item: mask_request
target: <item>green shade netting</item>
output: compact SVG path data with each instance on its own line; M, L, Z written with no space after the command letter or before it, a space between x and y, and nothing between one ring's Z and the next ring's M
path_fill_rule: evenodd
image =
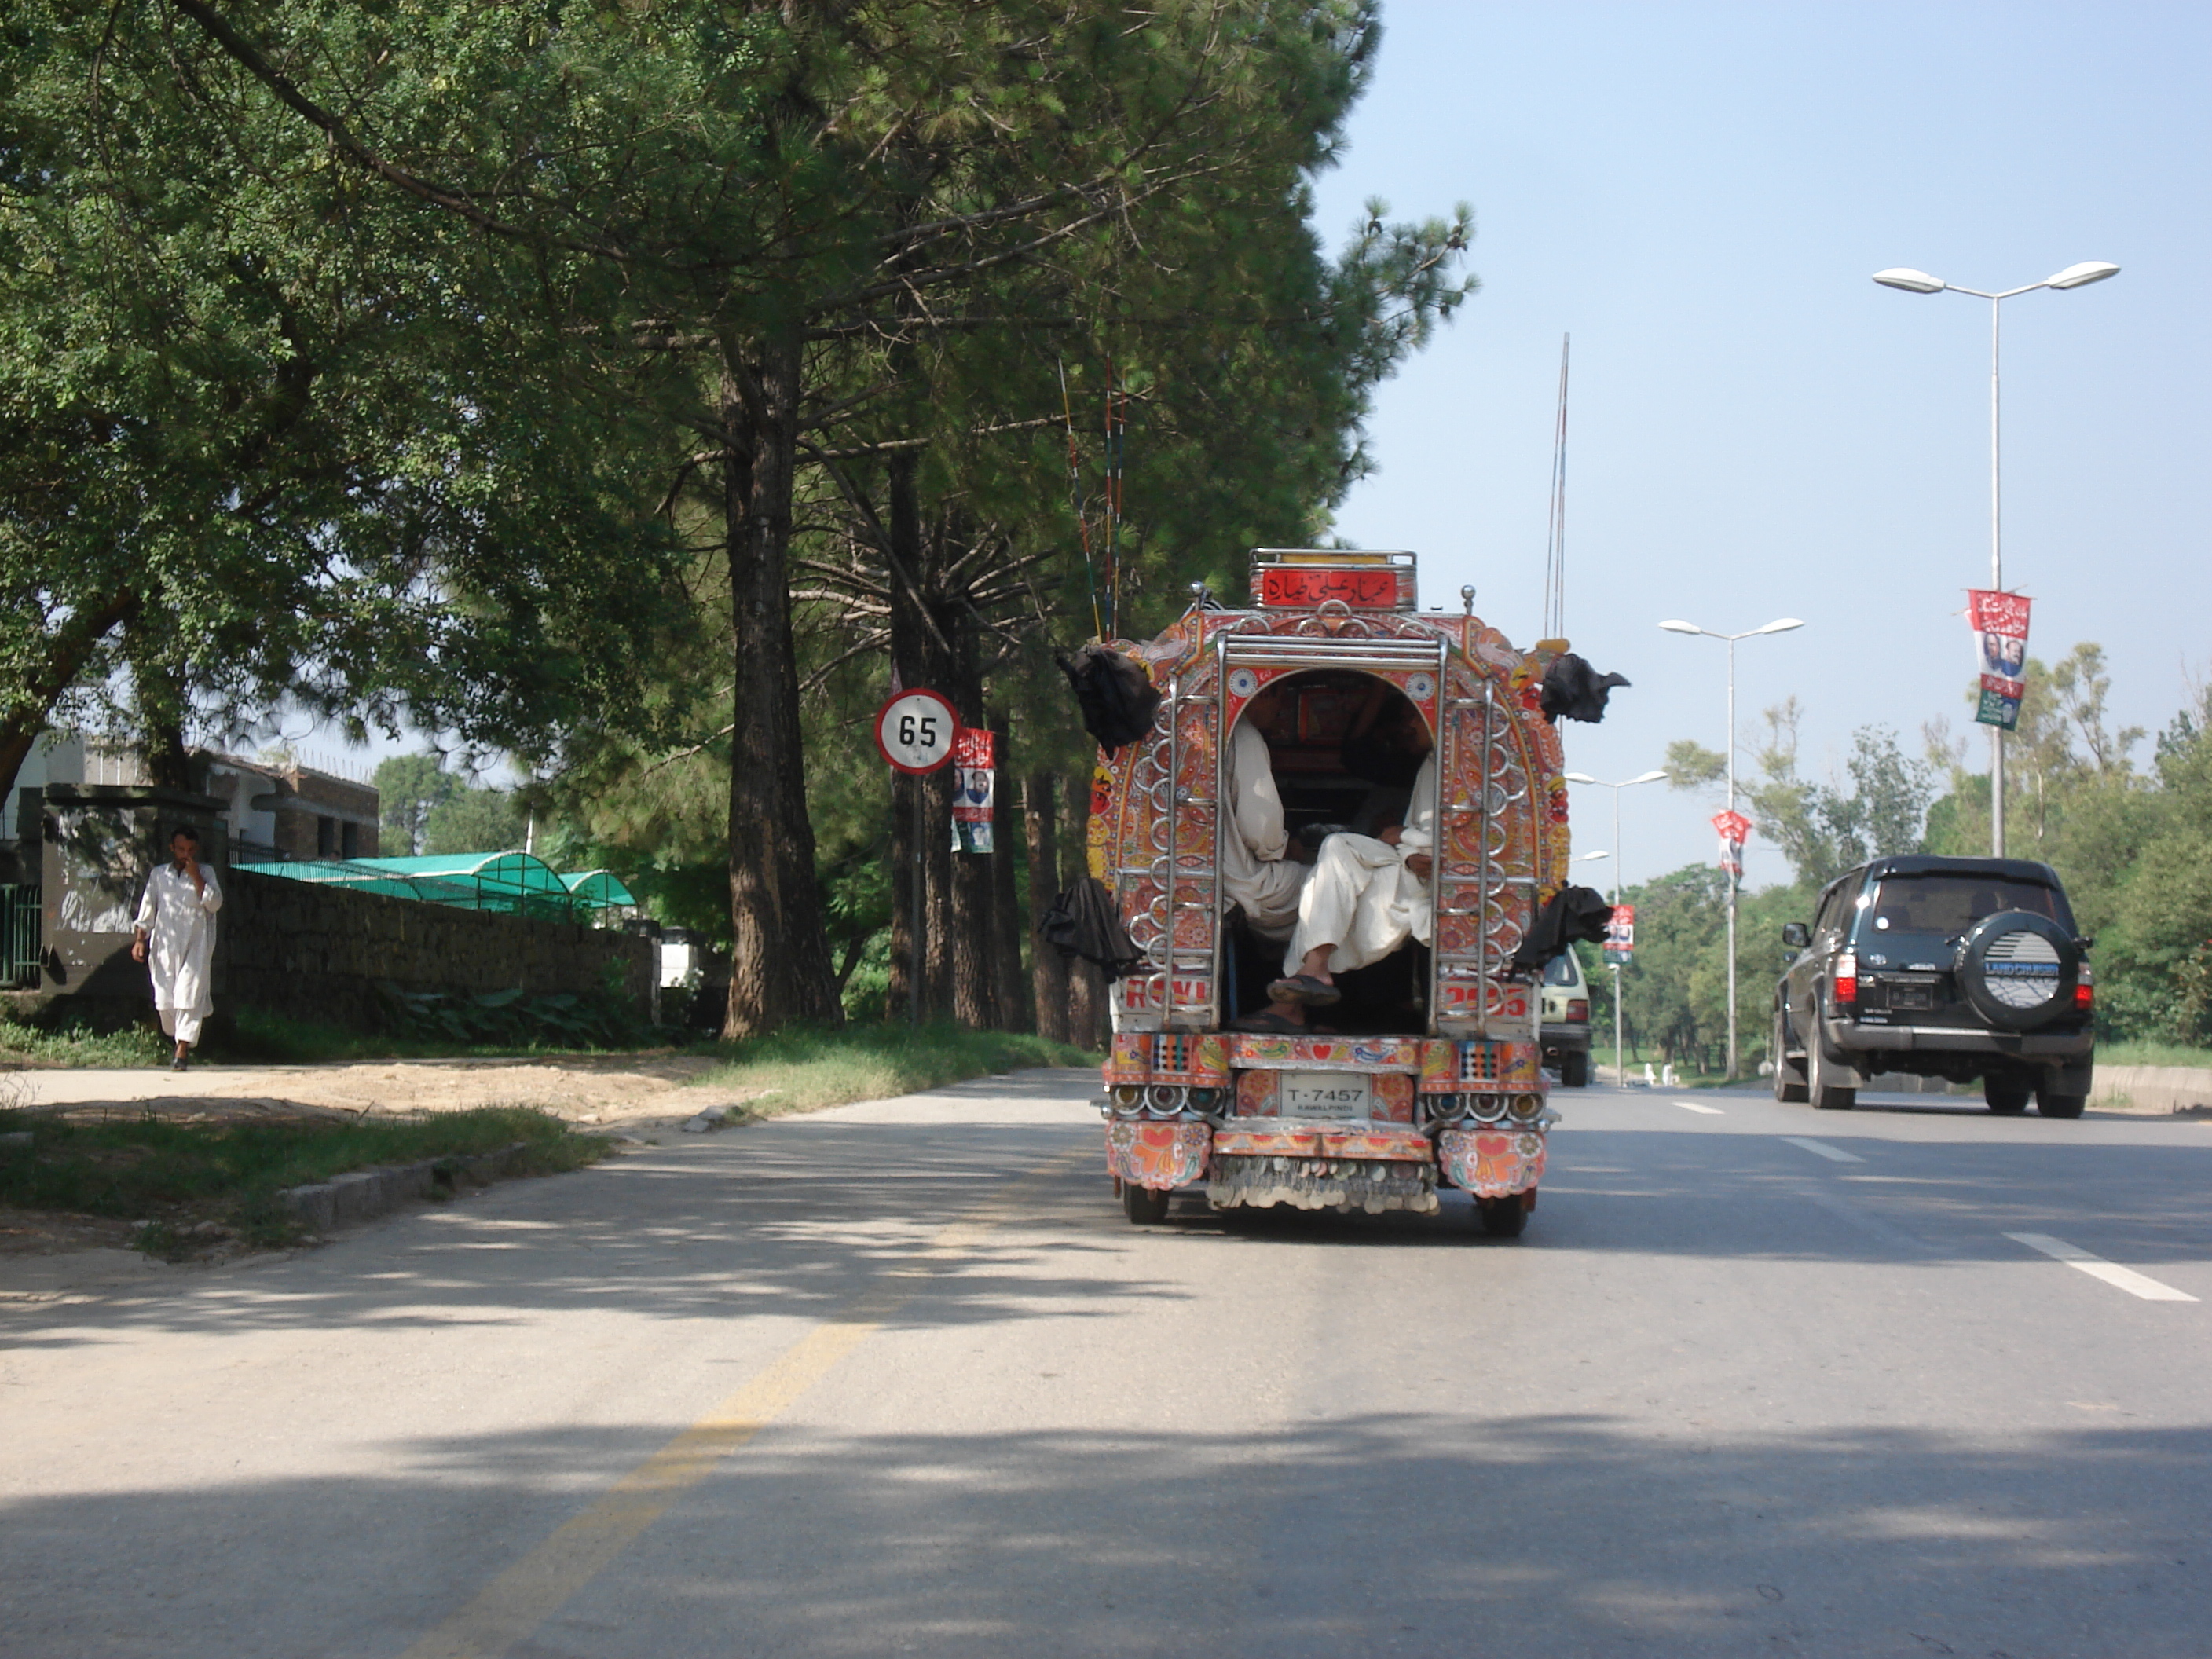
M457 907L509 912L566 914L576 908L603 908L635 904L635 899L619 879L604 870L562 875L530 853L508 851L392 858L240 863L240 870L304 882Z

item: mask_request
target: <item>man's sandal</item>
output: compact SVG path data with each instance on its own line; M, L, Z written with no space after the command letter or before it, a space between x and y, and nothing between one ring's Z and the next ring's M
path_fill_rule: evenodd
M1342 999L1339 988L1307 975L1300 974L1275 981L1267 987L1267 994L1271 1000L1301 1003L1310 1006L1324 1006L1335 1004Z

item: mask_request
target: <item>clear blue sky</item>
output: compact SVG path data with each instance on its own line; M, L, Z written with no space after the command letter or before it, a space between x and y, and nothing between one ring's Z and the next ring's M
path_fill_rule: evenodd
M1419 550L1427 603L1477 584L1477 611L1520 641L1537 635L1559 337L1573 333L1566 629L1584 655L1633 679L1601 727L1567 727L1569 766L1614 780L1659 765L1670 738L1724 739L1724 647L1658 631L1664 617L1733 633L1790 614L1805 629L1739 646L1739 732L1790 692L1806 706L1802 769L1824 775L1866 722L1893 726L1917 753L1922 721L1942 714L1986 753L1961 696L1973 670L1960 606L1988 574L1988 306L1959 295L1913 296L1873 285L1873 270L1908 264L1974 289L2015 288L2089 258L2124 267L2110 283L2005 303L2006 583L2036 598L2033 653L2049 661L2083 639L2105 646L2124 722L2161 727L2207 668L2212 360L2203 296L2212 276L2212 9L2198 5L1514 5L1395 0L1371 91L1352 119L1344 163L1321 182L1318 223L1334 244L1378 195L1401 217L1474 204L1481 291L1425 355L1382 390L1370 435L1382 469L1346 501L1338 528L1358 544ZM1628 879L1712 857L1709 803L1651 785L1624 797ZM1579 790L1578 850L1611 847L1608 792ZM1784 861L1753 838L1748 883L1785 878Z

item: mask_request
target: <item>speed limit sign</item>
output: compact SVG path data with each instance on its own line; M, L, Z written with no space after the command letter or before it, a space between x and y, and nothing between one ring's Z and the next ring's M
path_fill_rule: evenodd
M959 723L951 705L941 695L928 690L911 690L892 696L880 708L874 726L875 742L884 760L899 771L915 774L933 772L945 765L951 758Z

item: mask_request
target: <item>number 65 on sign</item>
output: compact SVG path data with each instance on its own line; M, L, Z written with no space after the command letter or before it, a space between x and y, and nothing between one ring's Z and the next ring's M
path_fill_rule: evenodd
M951 756L959 724L951 705L935 691L916 689L892 696L880 708L874 725L875 742L884 759L897 770L915 774L928 773L945 766Z

